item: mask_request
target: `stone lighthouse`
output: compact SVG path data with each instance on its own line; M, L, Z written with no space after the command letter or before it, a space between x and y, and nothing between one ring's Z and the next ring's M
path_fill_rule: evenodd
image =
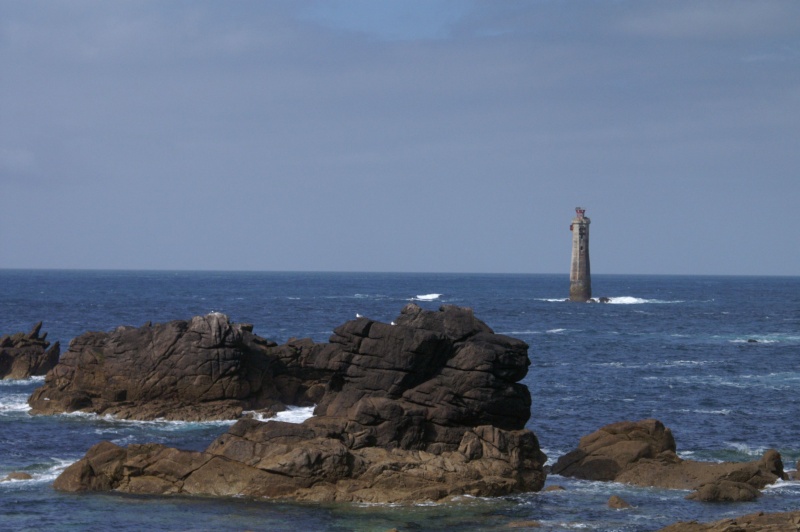
M572 251L570 275L570 301L585 302L591 299L591 284L589 250L589 231L590 219L585 216L585 208L576 207L576 216L572 221L570 228L572 235Z

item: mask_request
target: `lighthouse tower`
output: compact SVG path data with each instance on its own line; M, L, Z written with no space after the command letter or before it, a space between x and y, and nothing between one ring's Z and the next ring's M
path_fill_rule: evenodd
M572 251L570 275L570 301L585 302L591 299L591 285L589 251L589 229L590 219L585 216L585 209L578 207L575 210L577 215L572 221L570 228L572 232Z

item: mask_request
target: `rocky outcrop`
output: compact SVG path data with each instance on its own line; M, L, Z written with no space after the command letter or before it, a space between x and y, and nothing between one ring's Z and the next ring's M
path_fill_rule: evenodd
M699 523L695 521L677 523L658 530L660 532L784 532L800 530L800 511L769 513L759 512L739 517L726 519L709 523Z
M492 496L542 489L545 477L542 467L545 460L535 435L524 427L530 415L531 396L521 383L529 365L526 343L495 333L468 310L447 305L435 313L408 304L392 326L361 317L337 328L327 345L301 341L295 353L304 368L331 374L312 418L300 424L241 419L202 452L181 451L154 444L121 447L105 442L97 445L56 479L55 488L68 491L115 490L135 493L231 495L317 501L408 502L426 500L438 501L459 495Z
M46 339L47 333L39 336L43 322L38 322L29 333L18 333L0 338L0 379L26 379L31 377L44 375L58 363L60 352L60 345L58 341L51 345Z
M47 376L44 385L36 390L29 399L32 414L52 414L75 411L82 411L140 420L161 418L191 420L232 419L239 418L244 410L281 409L284 404L313 405L318 401L332 372L303 368L304 350L311 342L292 342L279 346L254 334L251 326L231 323L226 315L213 313L193 319L139 327L120 327L111 332L88 332L73 340L60 362Z
M751 500L757 497L760 489L785 477L780 454L773 450L768 450L760 460L744 463L731 462L715 463L684 460L677 456L675 442L670 430L657 420L650 419L636 422L619 422L604 427L580 440L578 448L561 457L551 469L554 474L590 480L612 481L641 486L696 490L686 498L703 501L738 501Z

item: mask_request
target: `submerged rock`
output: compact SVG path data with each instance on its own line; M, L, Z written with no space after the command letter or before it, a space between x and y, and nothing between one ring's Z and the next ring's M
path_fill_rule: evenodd
M154 444L119 447L106 441L97 445L61 475L53 486L66 491L111 490L139 493L266 497L311 501L410 502L443 500L457 495L494 496L541 489L546 478L542 466L546 460L533 433L524 427L530 415L531 398L527 388L520 383L530 363L525 342L496 334L467 309L445 305L438 312L426 311L413 304L406 306L392 326L361 317L336 328L328 344L302 343L295 352L305 372L331 372L313 417L300 424L242 419L202 452L181 451Z
M768 450L760 460L745 463L735 462L714 463L684 460L677 456L675 442L670 430L657 420L649 419L636 422L621 422L608 425L581 439L578 448L561 457L552 468L553 474L590 480L611 481L641 486L697 490L686 498L708 502L715 501L746 501L757 497L759 489L786 477L780 455L777 451Z
M39 335L43 322L38 322L29 333L17 333L0 337L0 379L26 379L31 377L44 375L58 363L60 352L60 344L56 341L51 347L50 342L46 340L47 333Z
M13 471L7 475L7 476L0 480L0 482L4 482L18 480L29 480L33 478L30 474L25 472Z
M632 506L625 500L617 495L612 495L609 499L607 503L608 507L614 509L628 509Z

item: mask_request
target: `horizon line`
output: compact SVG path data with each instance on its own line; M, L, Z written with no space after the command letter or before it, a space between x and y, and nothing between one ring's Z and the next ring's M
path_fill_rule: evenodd
M0 267L0 272L16 271L61 272L102 272L133 273L139 272L164 273L277 273L285 274L290 273L325 274L359 274L434 275L507 275L511 276L528 275L555 275L568 277L570 272L497 272L475 271L424 271L420 270L408 271L374 270L290 270L278 269L274 270L236 269L136 268L47 268L37 267L31 268L9 267ZM681 277L780 277L791 278L800 277L800 275L778 274L736 274L700 273L593 273L592 277L615 276L658 276Z

